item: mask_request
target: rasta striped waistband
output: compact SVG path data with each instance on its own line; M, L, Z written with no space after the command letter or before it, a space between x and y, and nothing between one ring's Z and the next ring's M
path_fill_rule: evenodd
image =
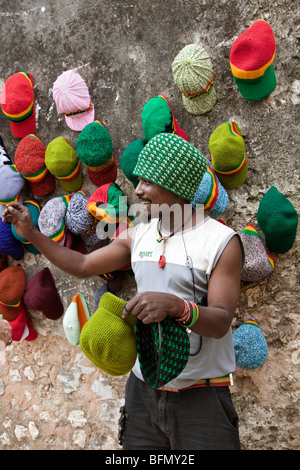
M75 165L70 172L64 175L59 175L61 176L54 174L52 175L59 180L65 181L69 181L76 178L79 175L80 171L80 165L79 160Z
M188 390L195 388L216 387L221 387L233 385L232 374L229 374L222 377L209 379L202 379L190 386L185 388L177 389L165 387L164 386L158 389L158 390L162 390L178 392Z
M214 79L214 75L211 80L204 89L203 89L196 93L192 94L187 93L182 91L181 93L188 98L193 99L191 98L195 98L205 93L208 93L212 87L213 85Z
M91 101L90 104L88 108L82 110L78 110L70 113L62 113L65 117L69 117L84 113L91 110L92 108L93 110L93 105Z

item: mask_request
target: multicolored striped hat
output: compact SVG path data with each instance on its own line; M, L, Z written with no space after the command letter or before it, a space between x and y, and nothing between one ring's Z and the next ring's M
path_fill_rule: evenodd
M96 220L102 221L108 224L116 224L123 220L127 220L128 209L127 202L127 198L117 184L113 183L109 183L99 187L90 197L87 202L87 208Z
M207 169L207 159L203 156L201 152L184 139L176 135L168 133L161 133L151 139L140 153L133 174L150 181L176 194L180 197L189 201L193 200L202 179Z
M100 186L104 184L114 182L117 176L117 166L113 151L112 138L102 122L98 121L94 121L86 126L81 132L76 142L77 154L81 162L86 166L88 175L90 179L96 186Z
M132 142L126 147L121 156L120 161L120 166L125 176L133 185L136 188L139 182L138 177L133 174L133 171L137 163L138 157L140 153L148 142L145 138L140 138Z
M294 243L297 231L298 223L298 214L294 207L287 197L274 186L272 186L264 195L260 201L257 213L257 221L260 228L264 234L267 247L271 252L280 253L284 253L290 250Z
M272 64L274 60L276 48L276 43L272 28L264 19L256 21L234 41L230 53L230 65L234 80L240 93L244 99L251 101L258 101L266 97L275 89L277 82L275 72Z
M38 136L34 134L29 134L21 140L16 149L14 161L16 170L29 182L30 190L34 196L46 196L53 192L56 186L56 182L54 177L47 168L45 162L45 156L46 148Z
M5 209L6 204L13 202L23 202L23 190L25 182L24 178L18 173L13 165L5 165L0 168L0 216L2 215Z
M35 106L35 100L32 74L28 72L18 72L7 79L2 89L0 97L0 102L2 110L5 115L10 121L11 133L18 138L22 138L31 133L35 133L36 129Z
M241 275L241 279L244 281L255 282L261 282L270 278L274 269L274 258L267 249L255 226L251 222L240 232L240 236L244 249L244 257L245 255L244 263Z
M67 192L74 192L80 189L83 179L79 160L74 150L67 139L63 136L59 136L50 142L46 148L45 157L45 164L47 168L54 177L58 179L61 188Z
M168 100L164 95L159 95L156 97L152 98L145 104L143 108L141 117L143 128L143 133L146 140L149 141L153 137L158 134L165 132L167 132L178 135L188 141L188 136L182 128L180 128L178 124L172 109Z
M241 131L236 122L232 121L221 124L216 128L209 138L209 148L211 155L212 166L219 179L225 188L228 189L236 188L245 182L247 176L248 168L244 140Z
M39 228L41 232L59 244L64 245L66 236L65 217L67 209L71 197L72 196L68 195L61 196L55 197L47 201L45 205L41 210L40 215L38 221Z
M174 81L182 94L183 105L188 112L195 115L199 114L203 114L211 110L214 106L216 102L216 93L214 85L214 73L212 67L211 58L201 45L191 44L184 47L175 58L171 66Z
M253 317L251 317L233 333L233 340L236 363L239 367L249 370L256 369L262 366L267 359L268 353L268 348L266 340L261 329Z
M220 182L215 173L210 162L208 161L207 169L205 173L197 191L194 199L191 204L196 207L199 204L203 205L204 211L213 216L219 215L223 213L226 209L228 205L229 199L228 195L226 191Z
M8 321L12 320L18 316L22 308L22 300L25 292L27 281L25 272L22 266L19 264L16 266L10 266L0 272L0 314L2 314L4 319L8 320Z
M38 230L38 220L40 213L41 209L40 205L38 201L34 199L29 199L31 200L25 200L23 203L24 206L28 208L29 212L30 212L33 223ZM13 235L16 239L23 243L25 250L33 254L40 254L39 250L38 250L26 239L18 234L13 224L11 224L11 227Z
M80 131L88 124L94 121L94 107L91 100L88 88L84 80L79 73L73 70L69 70L62 73L56 80L53 85L53 98L56 104L58 111L65 116L66 124L73 130Z

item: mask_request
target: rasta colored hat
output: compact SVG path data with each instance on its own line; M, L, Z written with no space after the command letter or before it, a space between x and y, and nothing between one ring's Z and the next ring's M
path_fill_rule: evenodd
M24 249L23 244L14 237L12 231L11 227L11 223L0 220L0 253L4 255L9 255L15 260L20 261L24 256Z
M120 221L120 220L127 219L127 214L128 210L127 201L126 197L121 189L114 183L109 183L101 186L91 195L87 202L87 207L88 211L92 214L95 219L103 221L108 224L114 224Z
M97 187L107 183L114 182L117 176L117 167L115 158L113 154L113 148L111 136L101 121L94 121L86 126L82 131L79 136L76 143L77 153L80 160L86 166L89 178Z
M274 259L265 246L255 227L251 222L241 231L240 236L244 249L245 259L241 275L241 279L244 281L257 282L261 282L271 277L274 269Z
M38 335L31 322L26 308L23 304L20 313L13 320L9 321L12 329L12 340L15 341L23 341L21 340L31 341L36 339Z
M15 169L14 165L5 165L0 168L0 215L2 215L5 209L6 205L12 202L18 202L22 203L23 199L23 189L25 182L24 178Z
M240 93L244 99L251 101L258 101L269 95L275 88L277 83L274 69L272 64L274 60L276 48L275 38L271 27L264 19L256 21L234 41L230 53L230 65L234 80Z
M42 312L48 319L55 320L62 316L64 310L62 302L56 287L54 279L48 267L46 267L31 277L28 282L24 296L24 302L27 308Z
M125 176L128 180L132 182L133 186L136 188L139 182L137 176L134 175L133 172L137 162L138 156L148 142L145 138L141 138L134 141L127 146L121 156L120 161L120 165L123 172Z
M67 339L72 345L77 346L79 345L80 334L82 329L85 324L90 318L90 314L84 297L81 293L77 293L73 298L63 317L63 326L65 334Z
M31 134L23 138L18 145L15 154L14 160L16 169L29 183L30 189L33 195L38 196L46 196L53 192L56 186L56 182L54 176L50 173L45 164L45 156L46 148L38 136Z
M203 114L211 110L214 106L216 102L216 93L214 85L214 74L210 57L201 45L191 44L184 47L175 58L171 66L174 81L182 94L183 105L188 112L192 114Z
M11 133L18 138L22 138L29 134L36 132L35 109L35 103L33 83L33 78L31 73L22 72L18 72L7 79L2 89L0 97L0 102L2 110L5 115L10 121Z
M83 327L80 337L80 346L85 355L98 367L104 372L113 376L119 376L128 373L132 368L135 362L137 353L136 348L136 342L134 328L136 317L130 314L127 318L123 319L122 314L126 302L109 292L107 292L102 295L98 308L87 323Z
M203 156L201 152L184 139L176 135L167 133L162 133L157 135L149 141L139 155L137 163L133 173L135 175L150 181L174 193L180 197L187 200L192 201L194 197L207 168L207 159Z
M236 363L239 367L250 370L259 368L265 363L268 353L268 348L266 340L260 328L254 318L250 318L246 322L237 329L233 334L233 340Z
M50 238L54 241L64 246L66 236L65 217L67 209L71 196L65 195L63 196L59 196L48 200L44 207L42 209L38 221L39 228L42 233Z
M73 130L80 131L88 124L94 121L94 109L86 83L80 75L73 70L69 70L62 73L53 84L53 98L56 104L58 111L65 116L66 124Z
M232 189L241 185L246 180L248 169L244 140L240 130L236 122L226 122L217 127L210 136L209 141L209 149L211 154L212 166L219 179L225 188Z
M33 200L35 199L31 199L23 202L23 205L28 208L30 212L32 220L36 228L38 229L38 219L40 214L41 208L38 202L39 201ZM14 226L15 225L11 224L11 228L13 235L15 238L23 243L26 250L31 253L36 254L40 254L39 250L38 250L27 240L19 235L16 231Z
M12 163L4 144L2 137L0 135L0 168L5 165L11 165Z
M152 388L160 388L178 376L184 368L189 358L190 344L188 335L186 329L180 326L174 318L168 316L161 322L156 322L149 324L144 324L141 320L137 320L135 328L136 332L137 350L141 371L145 382Z
M271 252L280 253L284 253L290 250L292 247L296 236L298 223L298 215L293 205L282 193L278 191L276 187L272 186L264 195L260 201L257 213L257 221L259 226L264 233L266 245Z
M97 242L98 240L96 233L96 227L97 221L89 211L87 207L87 203L89 198L89 193L85 190L81 190L74 194L69 202L65 218L66 227L70 230L69 231L76 235L80 235L87 246Z
M180 128L176 120L173 112L169 102L164 95L159 95L156 97L152 98L144 105L141 116L143 128L143 133L146 140L149 141L153 137L158 134L165 132L172 133L178 135L188 141L188 137L182 128Z
M26 287L27 280L25 272L21 265L8 267L0 272L0 314L2 314L3 318L9 321L17 317L21 311L22 307L22 301Z
M191 205L195 206L198 204L203 204L203 209L208 213L214 216L219 215L225 211L227 207L229 199L226 191L220 182L213 170L210 162L208 160L207 170L205 173L193 200Z
M67 139L63 136L59 136L49 143L46 149L45 158L45 162L46 166L52 175L59 180L60 185L62 189L68 192L73 192L78 190L82 184L82 173L79 160L74 150Z

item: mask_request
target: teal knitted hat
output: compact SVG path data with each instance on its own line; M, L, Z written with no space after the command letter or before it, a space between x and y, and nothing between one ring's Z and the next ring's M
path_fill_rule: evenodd
M132 182L133 186L136 188L139 182L137 176L133 175L133 171L136 165L138 157L140 153L148 142L145 138L141 138L137 139L128 145L123 152L120 159L120 165L123 172L125 176L128 180Z
M216 93L213 82L214 76L211 60L204 48L200 45L195 44L191 44L184 47L175 58L171 66L174 82L182 93L182 99L185 109L192 114L203 114L211 110L214 106L216 102Z
M203 156L201 152L184 139L176 135L167 133L162 133L157 135L149 141L139 155L133 174L150 181L176 194L182 198L191 201L193 200L200 183L207 169L207 159Z
M262 198L259 205L257 213L257 220L258 224L265 236L265 241L268 248L271 252L280 253L284 253L290 250L293 245L296 236L298 223L298 214L290 201L282 193L278 191L276 187L272 186Z
M31 215L32 220L36 228L39 230L38 221L41 209L40 204L35 199L31 199L23 202L23 205L28 208L29 211ZM40 254L39 250L37 250L29 241L24 238L18 235L13 224L11 224L11 226L12 232L15 238L23 243L26 250L31 253L34 254Z

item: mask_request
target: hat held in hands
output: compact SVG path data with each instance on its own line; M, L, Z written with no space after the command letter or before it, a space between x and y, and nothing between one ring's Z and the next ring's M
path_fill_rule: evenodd
M33 82L33 78L31 73L23 72L18 72L9 77L6 81L2 89L0 97L0 102L2 110L5 115L10 121L11 132L16 137L20 139L31 133L35 133L36 129L35 110L35 102Z
M80 131L88 124L94 121L94 108L90 96L88 88L84 80L80 75L80 74L73 70L69 70L62 73L53 84L53 98L56 104L58 111L65 116L66 123L73 131Z

